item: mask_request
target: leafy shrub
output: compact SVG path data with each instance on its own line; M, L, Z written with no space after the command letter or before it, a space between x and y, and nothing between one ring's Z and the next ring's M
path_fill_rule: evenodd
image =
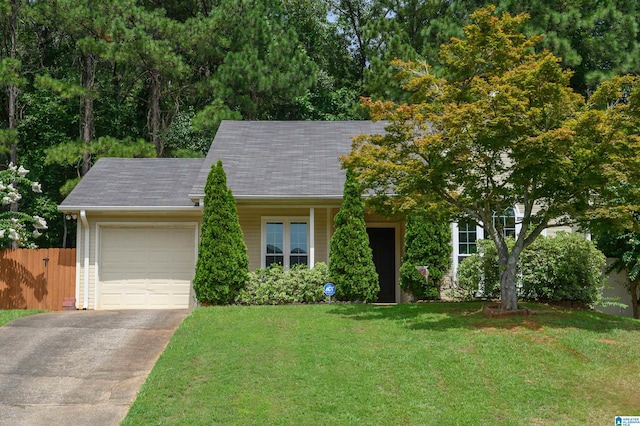
M315 303L323 301L326 297L323 292L323 286L328 280L328 266L324 263L318 263L311 269L304 265L296 265L289 270L284 270L282 266L274 264L265 269L258 269L249 273L249 279L247 285L240 291L235 300L237 304L252 305L273 305L297 303Z
M553 237L540 237L522 253L520 261L521 280L521 293L524 298L552 301L574 301L590 304L596 301L604 284L604 277L602 272L606 262L606 258L595 246L592 242L575 233L560 233Z
M477 240L478 252L468 257L460 263L457 273L457 281L455 291L463 299L468 300L476 295L488 298L500 298L500 277L497 248L491 240ZM507 246L510 248L515 244L514 238L507 238Z
M477 296L482 280L483 275L482 271L483 267L483 258L476 253L468 257L461 262L457 270L457 277L456 284L454 288L454 296L468 302Z
M521 298L547 301L574 301L592 305L597 300L604 282L602 271L606 261L605 257L592 243L578 233L559 233L553 237L540 237L522 252L518 265L517 286ZM457 272L457 296L464 299L473 298L478 292L485 297L495 298L500 296L500 284L497 251L491 240L479 240L478 245L478 254L471 255L461 263ZM512 239L508 244L511 248L514 243Z
M424 211L419 211L408 217L405 234L404 253L400 270L400 288L413 294L416 299L436 299L440 297L440 289L444 275L448 272L451 266L451 231L449 222L434 216ZM417 270L415 266L429 266L429 276L427 281Z

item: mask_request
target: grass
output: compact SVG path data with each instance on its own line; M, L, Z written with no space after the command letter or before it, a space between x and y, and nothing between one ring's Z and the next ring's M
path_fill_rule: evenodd
M536 316L489 319L480 314L481 304L434 303L390 306L352 305L324 305L265 307L222 307L198 308L184 321L155 366L123 423L127 425L167 424L280 425L402 425L459 424L480 425L613 424L615 415L640 416L638 381L640 374L640 321L584 311L554 310Z
M39 313L46 312L43 310L24 310L16 309L14 310L0 310L0 326L4 325L16 319L26 316L33 315Z

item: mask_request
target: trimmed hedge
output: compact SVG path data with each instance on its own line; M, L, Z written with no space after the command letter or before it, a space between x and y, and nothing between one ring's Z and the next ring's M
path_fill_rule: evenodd
M328 282L328 266L324 263L318 263L311 269L304 265L296 265L286 272L281 265L273 264L265 269L258 269L250 273L247 285L240 291L235 300L236 304L251 305L274 305L298 303L316 303L324 301L326 297L323 292L323 285Z

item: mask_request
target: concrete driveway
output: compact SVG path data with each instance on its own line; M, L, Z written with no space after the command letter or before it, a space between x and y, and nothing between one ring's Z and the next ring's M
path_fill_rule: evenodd
M0 328L0 425L117 425L125 416L138 391L177 327L188 314L188 310L129 310L125 311L72 311L48 313L18 319Z

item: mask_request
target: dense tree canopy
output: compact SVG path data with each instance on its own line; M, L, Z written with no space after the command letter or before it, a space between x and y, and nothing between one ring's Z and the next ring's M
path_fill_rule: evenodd
M595 93L588 103L569 86L571 72L561 69L559 58L545 50L538 52L534 49L541 37L527 37L521 31L529 16L504 14L498 19L492 7L474 12L462 38L453 38L440 52L442 77L435 75L428 66L411 63L399 63L407 90L413 95L411 104L367 100L374 119L389 120L386 135L363 136L354 142L353 152L343 160L346 166L357 171L362 183L380 198L401 208L425 205L446 207L458 215L470 218L484 226L485 235L497 245L501 277L501 297L503 310L517 309L515 282L516 265L522 250L532 243L550 224L572 223L576 218L602 213L612 207L611 190L626 180L636 178L640 168L640 142L631 113L639 107L635 80L628 82L629 93L623 102L615 102L625 94L606 85ZM514 247L508 247L502 221L493 219L514 206L521 206L523 217Z
M86 1L54 0L48 1L0 0L0 168L12 163L24 165L43 186L44 193L35 206L27 198L11 208L23 210L39 209L50 225L46 244L62 244L63 220L54 207L71 188L100 156L202 156L222 119L343 120L368 118L366 110L359 106L361 95L400 102L410 99L395 77L397 69L389 64L395 59L432 63L436 72L438 48L452 36L460 36L471 12L488 1L404 0L125 0ZM639 35L639 7L637 2L581 0L503 1L496 2L498 11L531 12L531 20L523 27L527 34L544 34L536 49L548 48L562 59L562 68L573 70L569 84L581 94L592 93L598 83L620 73L640 72Z

